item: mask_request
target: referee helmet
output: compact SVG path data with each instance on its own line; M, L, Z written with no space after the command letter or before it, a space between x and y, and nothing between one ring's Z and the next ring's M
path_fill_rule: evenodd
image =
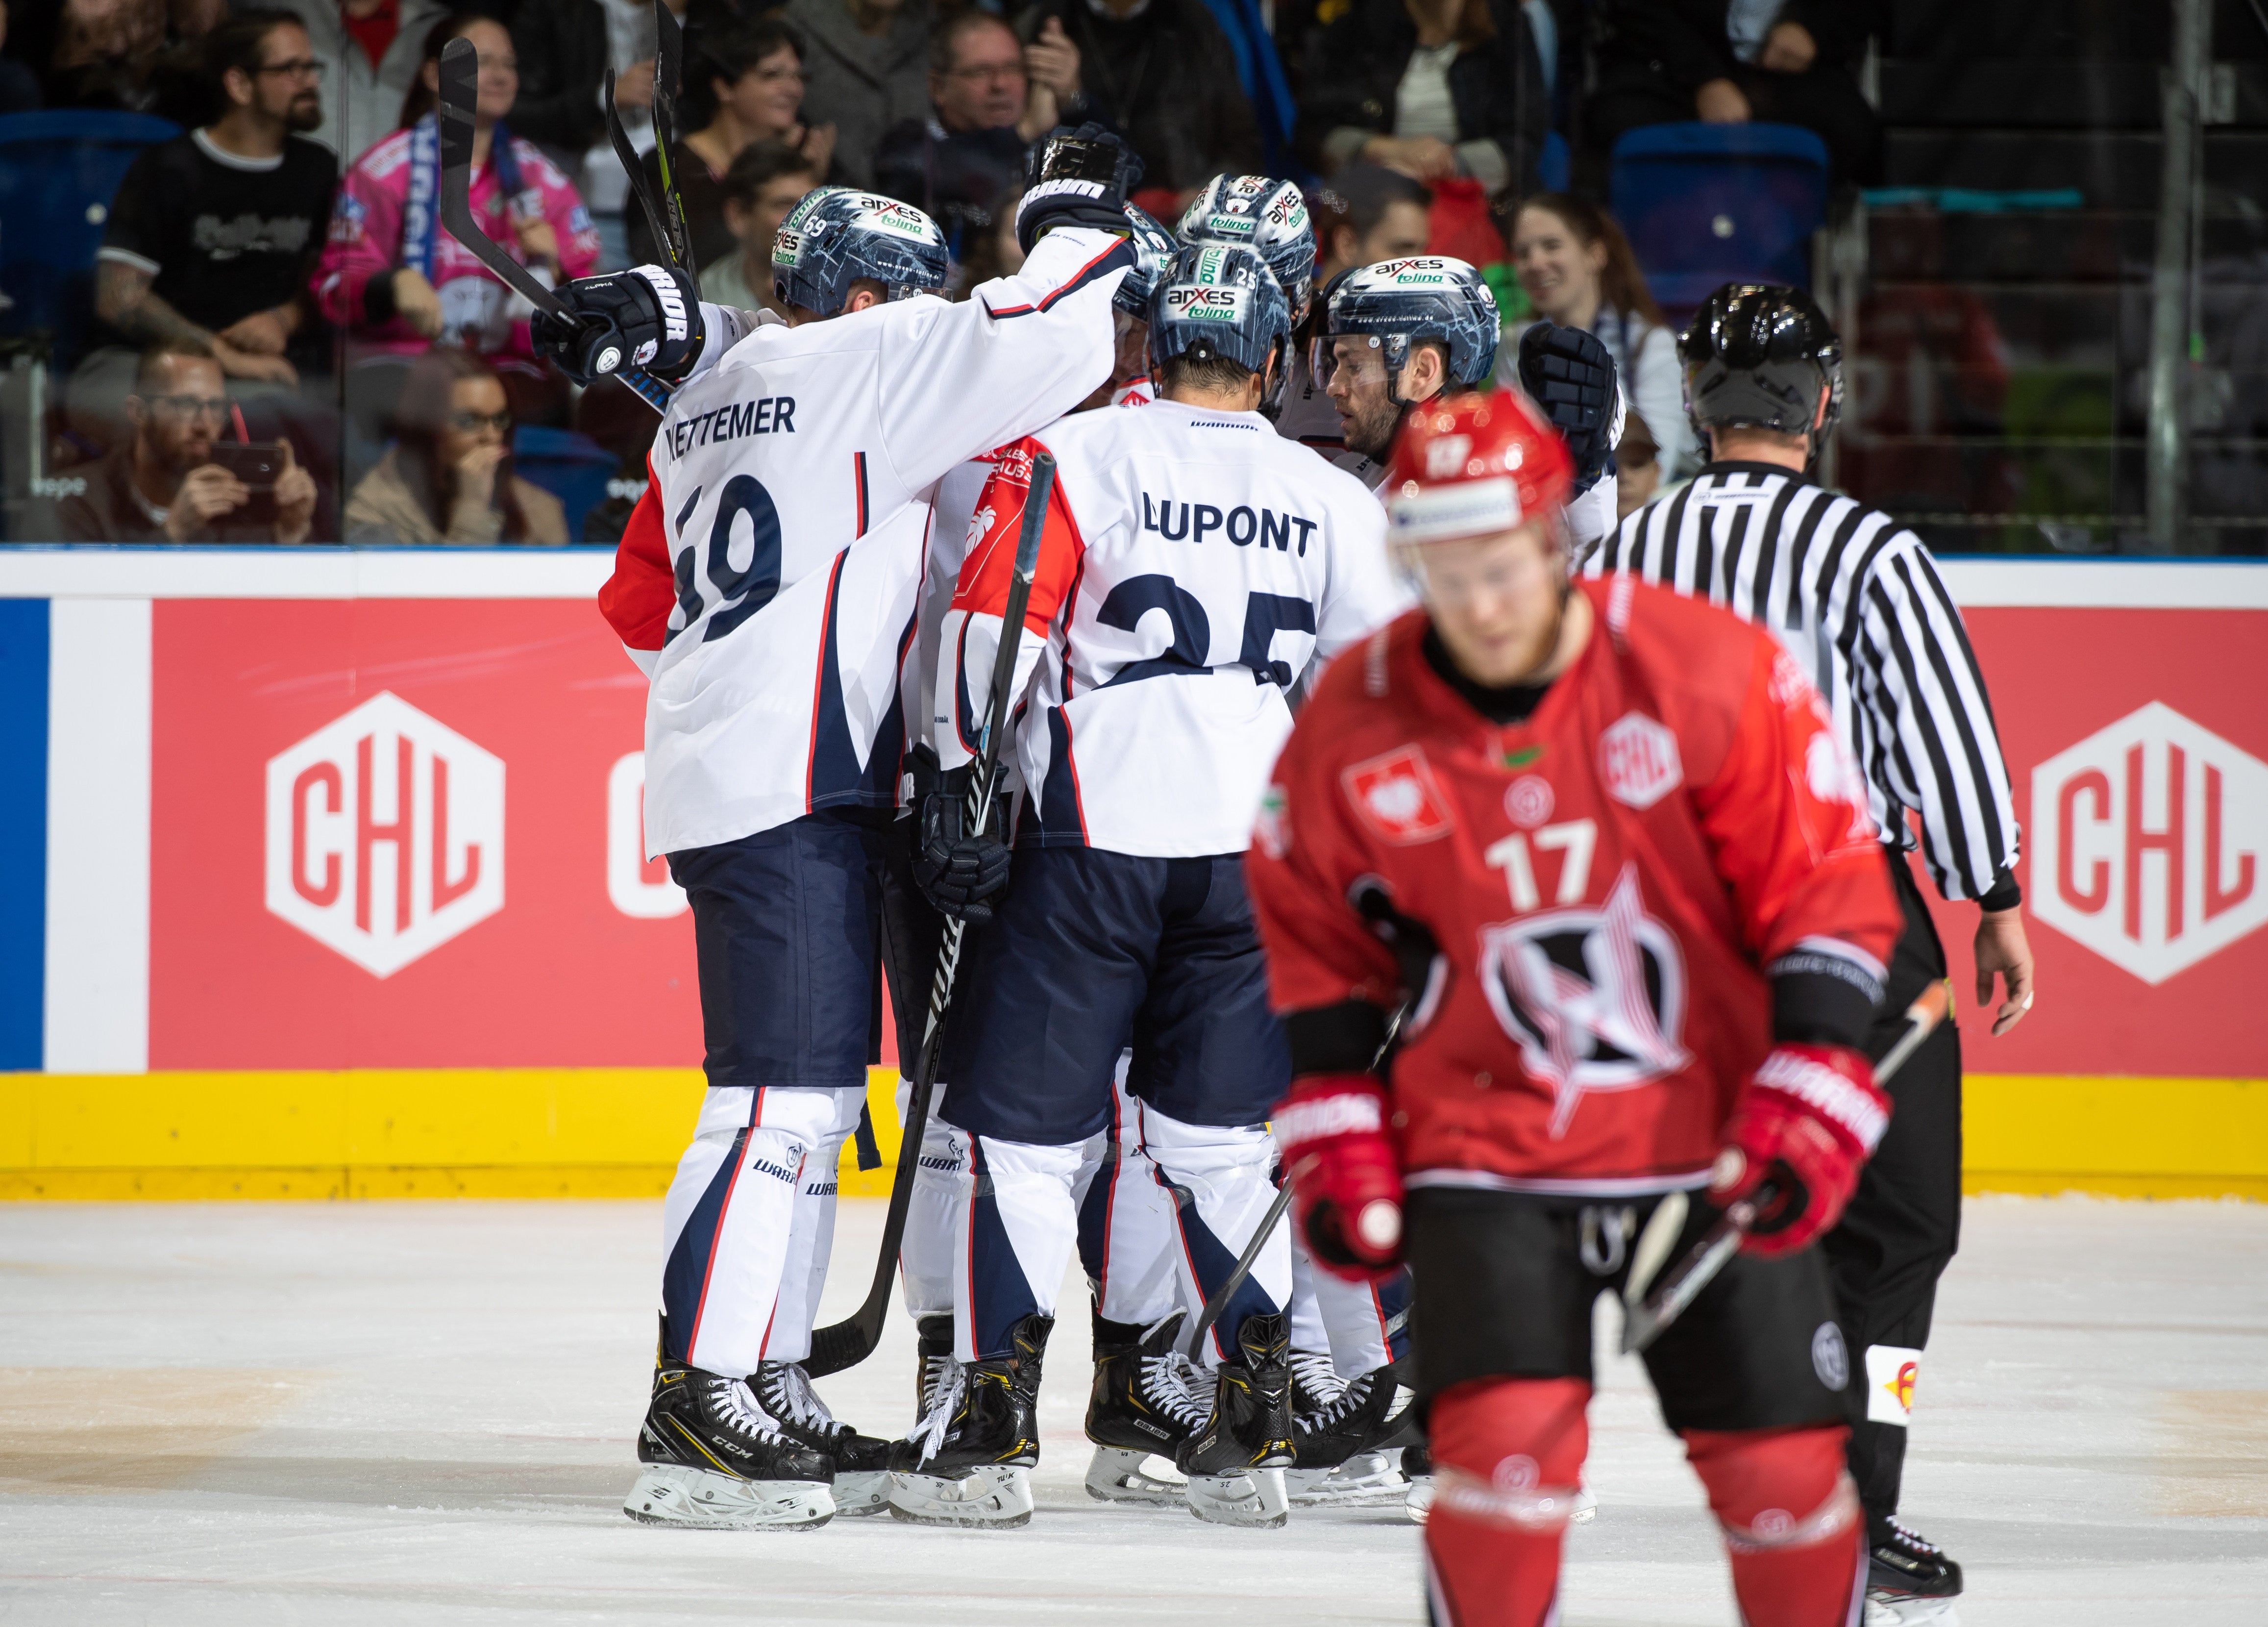
M1713 428L1755 427L1791 434L1813 434L1822 441L1838 418L1844 389L1839 338L1823 312L1807 292L1793 286L1737 283L1723 285L1710 296L1678 341L1688 413L1697 434ZM1822 388L1826 393L1825 418L1819 418Z

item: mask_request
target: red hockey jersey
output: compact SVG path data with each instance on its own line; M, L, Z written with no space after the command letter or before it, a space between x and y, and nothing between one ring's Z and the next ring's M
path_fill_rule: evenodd
M1391 1010L1403 983L1395 956L1353 901L1372 887L1431 933L1439 952L1392 1069L1393 1125L1412 1183L1605 1195L1703 1185L1736 1091L1771 1046L1767 967L1791 955L1809 969L1839 958L1879 980L1901 922L1857 772L1815 691L1770 634L1712 607L1621 578L1578 584L1598 612L1590 642L1524 722L1500 727L1476 713L1425 660L1423 612L1404 615L1331 666L1278 762L1247 864L1279 1012L1366 1001Z

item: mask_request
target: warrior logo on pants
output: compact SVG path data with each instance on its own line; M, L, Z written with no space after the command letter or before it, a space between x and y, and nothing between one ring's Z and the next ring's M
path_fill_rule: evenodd
M1520 1044L1527 1073L1551 1086L1556 1099L1550 1133L1563 1136L1585 1091L1628 1089L1682 1070L1692 1059L1681 1042L1685 1007L1684 969L1675 936L1643 911L1635 867L1625 864L1603 908L1583 906L1552 910L1486 930L1478 972L1489 1003L1506 1032Z

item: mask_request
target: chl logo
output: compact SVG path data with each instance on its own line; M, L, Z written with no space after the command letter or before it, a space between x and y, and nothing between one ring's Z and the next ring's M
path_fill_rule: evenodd
M2156 986L2230 945L2268 921L2268 891L2257 873L2259 855L2268 846L2268 765L2160 702L2153 702L2038 765L2032 773L2030 825L2035 847L2029 903L2036 915L2146 983Z
M504 907L504 765L498 758L387 691L381 693L280 753L267 763L266 903L269 911L379 978L387 978Z

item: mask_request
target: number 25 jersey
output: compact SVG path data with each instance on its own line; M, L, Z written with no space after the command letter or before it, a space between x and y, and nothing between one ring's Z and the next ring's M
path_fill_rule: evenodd
M979 741L1035 452L1047 449L1058 462L1017 667L1016 762L1027 791L1015 829L1018 845L1086 846L1138 856L1184 857L1243 851L1268 769L1292 724L1285 692L1307 668L1385 623L1403 604L1385 558L1383 512L1360 484L1276 433L1259 413L1211 411L1163 399L1146 405L1079 413L1003 450L969 524L970 544L941 632L932 731L946 767L969 761Z

